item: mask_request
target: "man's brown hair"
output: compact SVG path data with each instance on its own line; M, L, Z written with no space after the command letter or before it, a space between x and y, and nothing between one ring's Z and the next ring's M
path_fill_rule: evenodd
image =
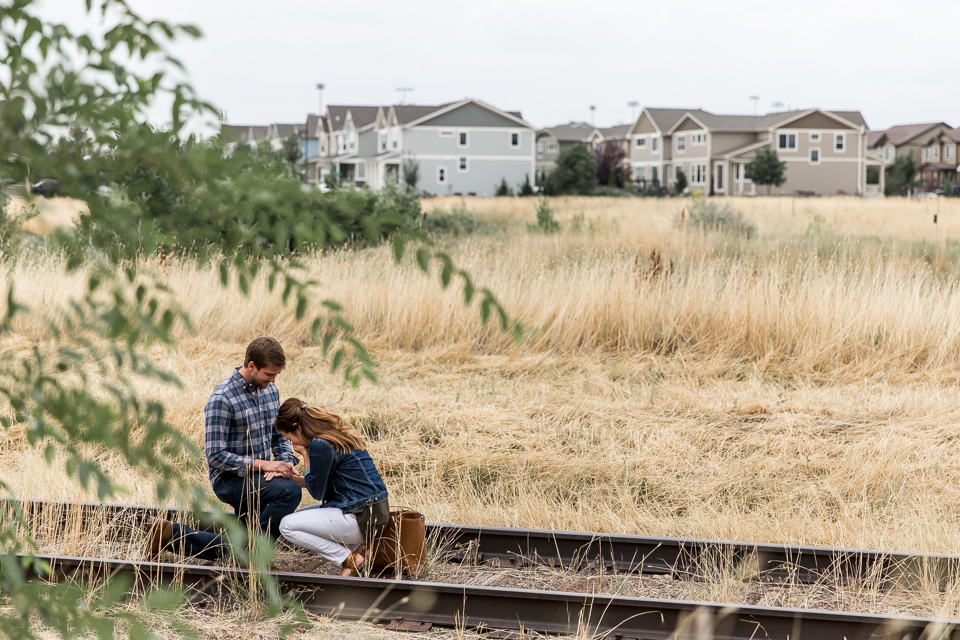
M283 369L286 363L285 356L283 349L279 342L273 338L264 336L254 339L247 347L244 359L243 366L247 366L252 360L257 369L261 369L270 364L274 365Z

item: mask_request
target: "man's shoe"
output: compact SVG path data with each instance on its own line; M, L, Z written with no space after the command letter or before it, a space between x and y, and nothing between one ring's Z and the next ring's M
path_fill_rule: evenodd
M148 519L147 537L145 554L149 560L155 561L159 558L160 554L167 546L170 542L173 534L172 529L172 524L170 521L154 517Z

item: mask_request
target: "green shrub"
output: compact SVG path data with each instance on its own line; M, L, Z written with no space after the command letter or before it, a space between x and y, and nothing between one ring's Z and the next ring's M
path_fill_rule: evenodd
M518 185L518 194L523 197L533 196L535 193L529 179L529 174L525 174L524 182Z
M628 198L633 197L633 194L626 190L614 187L606 186L600 186L592 190L591 194L589 195L594 196Z
M544 196L538 199L536 210L537 221L536 225L528 224L528 229L532 231L536 231L547 234L552 234L560 231L560 226L554 217L552 209L549 204L549 202Z
M421 228L430 234L437 235L463 236L492 231L496 226L485 221L476 213L461 206L448 211L441 209L434 209L428 212L424 213Z
M682 212L674 220L675 226L679 228L687 227L708 232L715 232L744 237L748 239L756 235L757 231L756 224L745 217L743 213L725 204L721 207L715 202L709 201L701 194L694 192L689 210L686 215Z
M505 178L502 178L501 183L495 187L495 196L502 197L509 196L513 196L513 191L507 183Z

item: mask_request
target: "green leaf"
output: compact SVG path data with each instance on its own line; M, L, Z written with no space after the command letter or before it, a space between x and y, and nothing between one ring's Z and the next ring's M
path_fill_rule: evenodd
M222 260L219 265L219 273L221 285L224 287L227 287L229 283L229 266L226 260Z
M336 372L342 364L346 356L345 348L341 347L334 354L331 364L331 372Z
M399 264L402 260L405 253L406 244L403 238L400 234L394 234L391 240L394 259L395 263Z
M299 321L303 319L306 313L309 301L305 295L298 295L295 316L296 320Z
M481 303L480 311L481 323L485 326L487 325L490 319L492 303L489 299L484 299Z
M431 257L430 251L421 247L416 250L415 257L418 265L422 272L429 273L429 268Z
M448 287L451 281L453 273L453 267L448 261L443 267L440 274L441 286L445 289Z

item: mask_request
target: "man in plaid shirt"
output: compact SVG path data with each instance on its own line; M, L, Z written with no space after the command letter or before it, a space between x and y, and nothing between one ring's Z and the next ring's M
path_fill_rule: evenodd
M205 409L205 448L211 484L218 499L232 506L238 516L276 539L280 537L279 524L283 517L295 511L302 499L302 488L292 479L298 474L293 466L300 462L294 454L290 441L279 434L275 427L279 404L279 394L274 382L285 366L285 355L280 344L274 338L260 337L248 345L242 365L211 394ZM164 548L214 561L225 554L229 547L221 535L195 530L179 524L160 521L152 525L149 538L149 551L155 556Z

